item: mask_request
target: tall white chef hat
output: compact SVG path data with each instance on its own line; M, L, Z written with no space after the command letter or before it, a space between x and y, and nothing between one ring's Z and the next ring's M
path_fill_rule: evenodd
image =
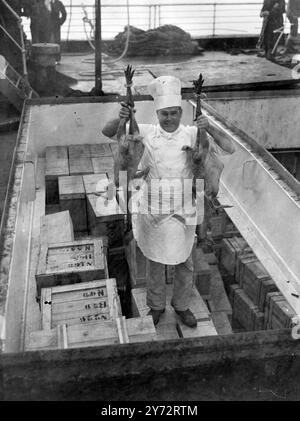
M173 76L162 76L153 80L149 85L149 94L153 97L154 101L155 110L159 110L164 108L177 106L181 107L181 83L179 79Z

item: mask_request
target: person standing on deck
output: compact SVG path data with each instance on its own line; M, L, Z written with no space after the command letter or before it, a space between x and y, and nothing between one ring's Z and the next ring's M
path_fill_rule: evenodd
M271 57L271 53L274 47L279 34L273 31L280 28L284 25L283 19L283 15L285 11L285 0L264 0L263 6L261 11L260 16L267 19L267 23L264 32L263 37L263 41L264 53L259 53L258 56L265 57L269 60Z
M25 11L26 16L30 18L30 22L31 38L32 44L41 43L49 43L51 39L51 18L50 14L51 10L50 5L50 0L33 0L27 2L27 5Z
M144 255L149 261L149 277L147 281L147 303L155 325L159 322L160 316L165 311L166 301L165 265L175 265L175 274L173 294L171 304L185 325L192 327L197 327L197 320L189 308L189 301L193 283L193 263L191 255L195 237L195 229L203 217L203 194L199 199L197 207L192 194L192 171L188 163L186 152L181 149L185 145L194 146L196 141L197 129L209 129L209 121L204 115L199 116L196 122L197 126L184 126L181 122L182 115L181 98L181 85L180 80L172 76L161 76L151 82L148 89L154 100L154 105L157 117L157 124L139 124L140 133L143 139L145 150L140 165L140 169L150 169L146 179L140 191L138 213L132 218L133 226L133 233L139 247ZM126 104L122 103L119 117L109 121L103 129L102 133L109 138L115 137L121 118L129 119L130 112ZM214 140L209 136L210 147L222 152L220 145L225 153L234 153L233 145L219 136ZM183 186L186 181L190 181L188 191Z
M64 23L65 22L67 17L67 13L63 3L61 1L57 0L51 0L51 38L50 42L57 44L60 46L61 44L61 27ZM56 58L56 59L58 63L61 59L61 55L59 52L59 54Z
M294 47L294 43L297 38L298 32L298 19L300 16L300 0L288 0L286 15L291 25L290 28L290 33L287 39L286 44L286 52L289 53L297 52Z

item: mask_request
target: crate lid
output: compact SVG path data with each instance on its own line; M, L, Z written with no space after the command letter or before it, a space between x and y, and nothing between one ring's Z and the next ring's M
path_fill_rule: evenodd
M96 218L104 221L102 222L109 221L123 219L124 213L118 203L115 197L110 200L106 199L105 192L103 196L92 194L88 194L87 197L88 202Z
M78 158L89 157L91 156L90 149L90 145L88 144L81 144L79 145L70 145L68 148L69 154L69 158Z
M107 191L107 187L109 183L109 180L106 173L105 172L103 173L91 174L83 175L83 182L86 194L92 194L96 192L103 192Z
M94 173L104 173L102 172L110 173L113 171L114 165L114 160L112 156L102 156L100 157L93 157L91 158L92 162L93 170Z
M85 198L85 190L83 182L82 176L78 175L76 176L71 176L59 177L58 184L59 182L59 196L60 200L77 199L81 199Z
M90 155L92 158L103 157L103 156L112 157L113 155L110 145L110 143L97 143L93 144L90 144Z

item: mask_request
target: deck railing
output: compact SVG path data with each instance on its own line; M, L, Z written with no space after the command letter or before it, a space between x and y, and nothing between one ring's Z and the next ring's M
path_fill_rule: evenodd
M262 1L253 2L241 1L223 3L215 1L203 3L183 2L178 3L158 2L139 3L132 0L129 5L130 19L130 25L146 30L166 24L170 24L178 26L191 34L192 38L227 36L256 36L260 33L261 25L260 11L262 6ZM83 16L84 18L83 6L92 24L95 19L95 6L92 0L86 3L82 2L84 6L77 4L70 0L64 2L69 17L62 28L62 40L85 40L87 36L91 36L91 26L86 22L84 27ZM102 39L107 40L113 39L119 32L123 31L128 22L127 17L127 8L125 0L123 4L104 4L102 0ZM30 39L29 22L25 20L25 29Z

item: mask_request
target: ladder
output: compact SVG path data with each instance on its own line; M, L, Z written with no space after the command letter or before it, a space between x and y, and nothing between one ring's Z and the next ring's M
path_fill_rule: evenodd
M4 57L0 55L0 91L20 112L22 109L24 100L27 99L38 98L39 96L36 91L32 88L27 80L27 78L19 74L9 63Z

